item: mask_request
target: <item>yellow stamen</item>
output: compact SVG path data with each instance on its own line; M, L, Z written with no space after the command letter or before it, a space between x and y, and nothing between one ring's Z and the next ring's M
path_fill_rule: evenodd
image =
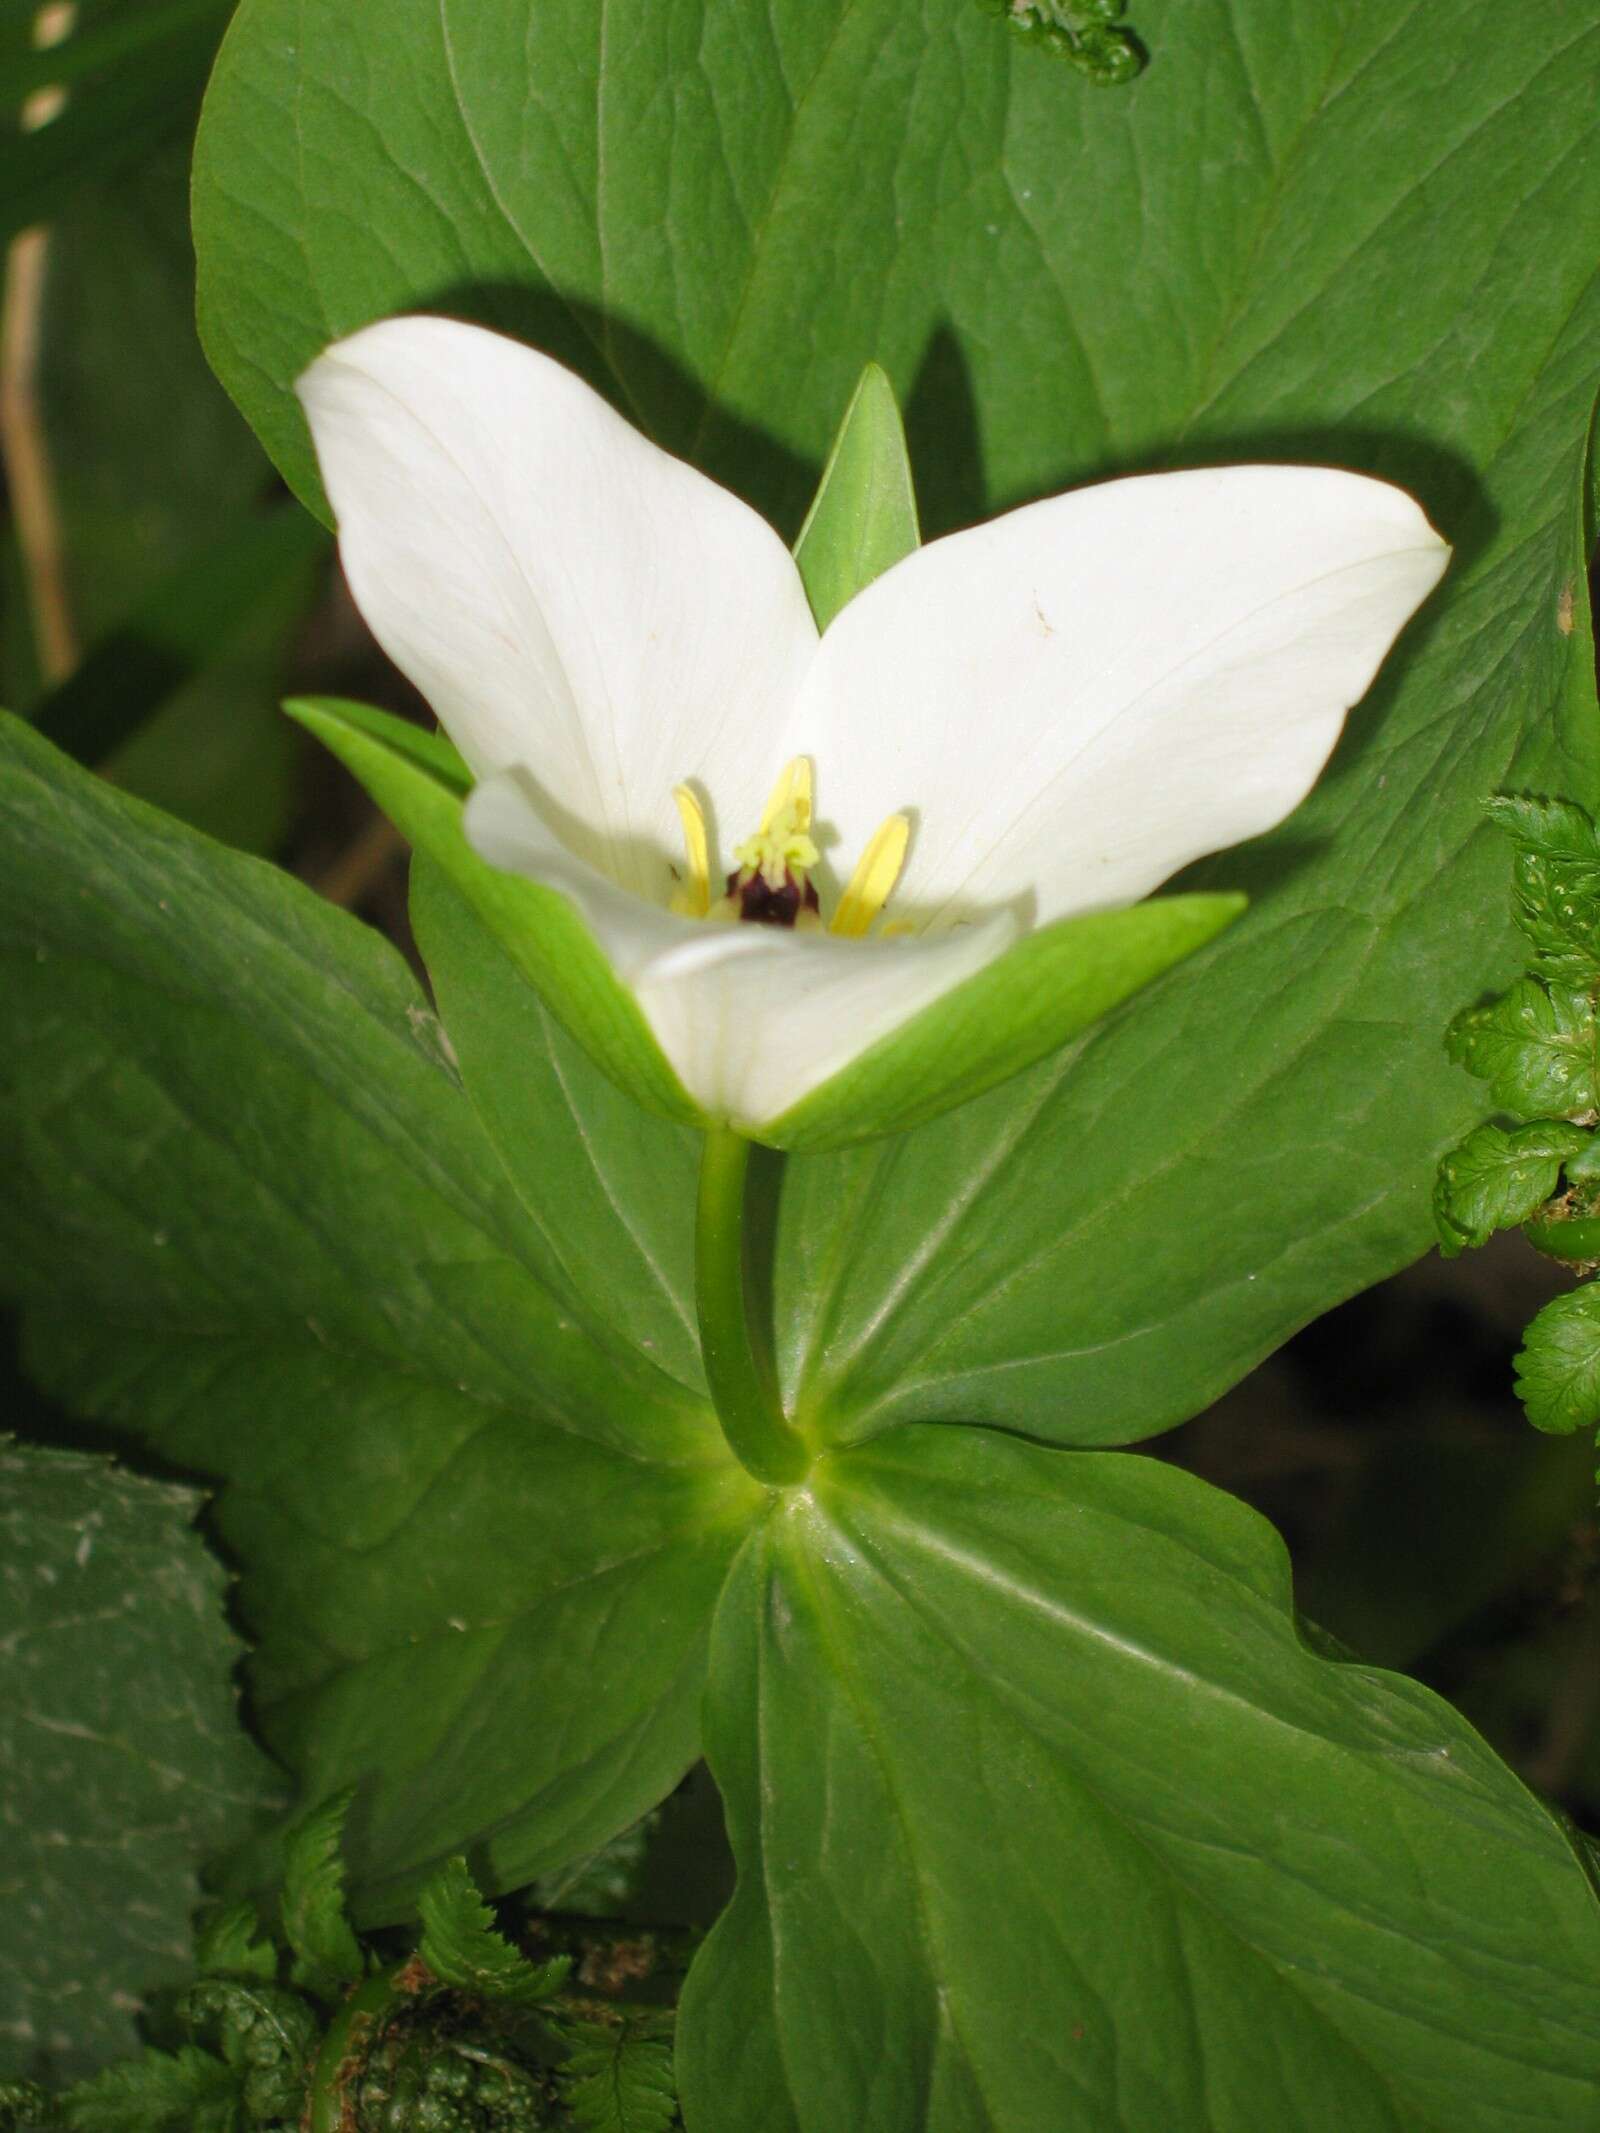
M790 814L794 830L802 834L809 831L812 815L812 767L808 758L798 757L789 762L774 785L760 823L760 834L765 835L774 830L781 816Z
M671 908L681 915L704 918L710 906L710 873L708 840L704 813L695 795L687 785L679 784L672 789L682 825L688 865L688 877L671 898Z
M860 858L832 918L830 931L839 936L864 938L888 900L903 867L910 836L910 824L907 816L896 814L889 817L873 835Z

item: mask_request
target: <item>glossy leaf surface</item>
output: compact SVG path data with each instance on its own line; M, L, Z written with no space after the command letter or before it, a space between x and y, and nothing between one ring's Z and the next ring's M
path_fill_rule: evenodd
M241 1601L254 1636L253 1703L265 1736L314 1801L357 1784L348 1837L358 1915L395 1915L427 1868L464 1849L500 1888L587 1850L654 1804L695 1756L703 1638L748 1496L702 1403L635 1349L605 1349L541 1273L541 1244L460 1092L434 1019L395 952L280 874L222 851L98 785L13 724L1 786L6 1090L5 1281L29 1306L29 1358L53 1390L176 1462L221 1479L220 1531L244 1567ZM617 1269L612 1308L625 1319L627 1277Z
M1600 97L1600 25L1567 9L1518 37L1488 0L1440 13L1373 0L1157 0L1138 22L1153 61L1131 89L1094 94L961 0L909 15L898 0L687 0L629 27L580 0L404 0L354 22L338 0L245 0L211 92L196 181L204 333L217 366L294 483L317 494L291 380L327 341L387 312L434 307L515 332L586 372L634 419L795 530L863 365L879 361L903 401L924 524L931 534L1074 481L1149 466L1248 458L1334 461L1407 485L1458 550L1451 578L1392 660L1311 802L1275 838L1207 865L1200 885L1249 893L1250 915L1085 1045L899 1143L790 1164L783 1188L779 1329L790 1398L847 1436L912 1416L975 1418L1080 1442L1128 1441L1195 1412L1303 1321L1426 1248L1435 1160L1482 1114L1439 1039L1453 1013L1514 972L1503 854L1482 815L1497 788L1594 797L1596 716L1583 597L1580 494L1600 341L1600 202L1588 180Z
M690 1975L679 2044L688 2128L812 2133L848 2124L884 2133L986 2133L987 2128L1334 2127L1354 2133L1469 2133L1589 2124L1599 2088L1600 1903L1568 1836L1445 1703L1402 1677L1315 1656L1295 1632L1283 1548L1256 1516L1181 1472L1141 1458L1056 1452L987 1433L910 1428L825 1463L743 1550L717 1619L707 1737L741 1867L740 1891Z

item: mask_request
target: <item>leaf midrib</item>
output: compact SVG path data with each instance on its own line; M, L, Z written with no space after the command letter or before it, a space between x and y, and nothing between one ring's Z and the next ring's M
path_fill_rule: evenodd
M1401 2123L1422 2133L1457 2133L1452 2122L1418 2116L1414 2096L1339 2027L1317 2002L1298 1991L1298 1973L1282 1964L1200 1890L1196 1890L1156 1846L1151 1836L1077 1764L1074 1779L1152 1862L1159 1878L1181 1893L1185 1901L1210 1918L1246 1953L1296 1991L1296 1998L1349 2056L1378 2081L1384 2093L1409 2114ZM1052 1757L1061 1752L1054 1742L1038 1731L1030 1715L1030 1700L1009 1677L1001 1680L957 1636L948 1622L928 1608L912 1578L897 1575L885 1560L874 1525L868 1520L854 1530L828 1522L853 1558L871 1571L893 1596L922 1622L931 1637L955 1655L973 1681L1009 1705L1032 1738ZM949 1559L938 1534L904 1513L897 1519L903 1535ZM1044 1597L1007 1580L1007 1588L1024 1606L1053 1615L1058 1612ZM1349 1913L1365 1928L1379 1927L1401 1943L1415 1943L1417 1936L1361 1913ZM1342 1993L1394 2014L1393 2006L1374 1995L1360 1993L1347 1977L1334 1980ZM1408 2019L1447 2045L1460 2040L1415 2015ZM1544 2061L1501 2051L1503 2061L1542 2071ZM1261 1704L1247 1705L1253 1716L1274 1719L1277 1714ZM1317 1664L1317 1655L1300 1646L1308 1661ZM963 1557L956 1558L971 1575L975 1568ZM1217 1694L1220 1685L1206 1681L1206 1689Z

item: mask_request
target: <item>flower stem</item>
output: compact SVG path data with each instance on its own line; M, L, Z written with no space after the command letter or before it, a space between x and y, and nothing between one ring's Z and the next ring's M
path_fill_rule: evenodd
M712 1399L727 1442L747 1471L770 1486L783 1486L801 1479L812 1461L805 1443L784 1417L769 1349L752 1324L747 1289L745 1211L747 1174L751 1143L729 1128L708 1128L701 1163L697 1218L696 1297L703 1357Z
M373 1974L353 1991L332 2019L313 2069L311 2089L304 2122L310 2133L339 2133L356 2122L354 2101L369 2054L388 2024L417 1989L413 1977L414 1963L407 1961Z

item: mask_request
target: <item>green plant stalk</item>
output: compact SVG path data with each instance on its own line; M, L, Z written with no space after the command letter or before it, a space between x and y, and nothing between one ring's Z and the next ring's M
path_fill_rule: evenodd
M392 2015L412 1997L415 1989L408 1978L414 1958L370 1976L350 1994L328 2028L314 2068L305 2124L308 2133L346 2133L354 2123L350 2087L358 2077L374 2042Z
M703 1357L709 1388L723 1433L737 1458L756 1479L776 1488L801 1480L811 1464L810 1451L783 1414L770 1353L751 1321L746 1272L745 1200L751 1142L728 1127L708 1128L700 1168L696 1240L696 1301Z

